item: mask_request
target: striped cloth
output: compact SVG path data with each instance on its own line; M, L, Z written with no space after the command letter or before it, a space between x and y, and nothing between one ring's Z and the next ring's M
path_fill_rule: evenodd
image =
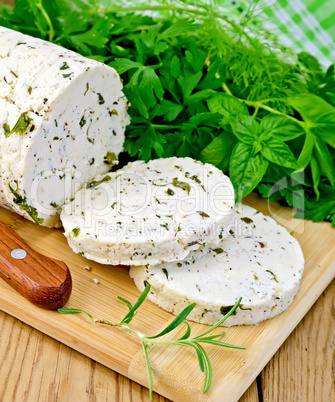
M273 0L265 0L264 3L268 6L264 12L268 18L266 24L269 29L277 29L278 37L282 43L298 51L306 51L316 57L320 63L326 66L335 62L335 0L278 0L274 2Z
M213 1L220 6L229 10L228 4L242 13L248 13L247 10L251 9L253 14L258 14L257 20L267 29L275 34L282 44L296 51L297 53L305 51L315 56L322 65L327 66L335 63L335 0L230 0L227 5L227 0L202 0L210 3Z

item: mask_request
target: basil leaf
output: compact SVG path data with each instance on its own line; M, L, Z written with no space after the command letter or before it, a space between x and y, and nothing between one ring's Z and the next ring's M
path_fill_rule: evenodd
M271 162L284 167L295 169L300 168L292 152L288 146L282 141L281 141L274 138L269 141L263 144L261 152L263 156Z
M324 174L328 179L332 186L334 187L335 177L335 173L331 154L327 146L324 141L321 137L317 137L319 138L315 141L315 149L314 147L315 156L317 159L321 169L322 174Z
M310 161L310 164L313 182L313 186L317 199L319 199L320 195L320 193L318 187L320 183L321 174L321 170L317 160L314 156L313 154Z
M276 137L282 141L287 141L298 137L304 134L305 132L302 127L295 123L287 117L274 114L270 114L266 116L261 120L261 129L266 130L270 132L272 137Z
M310 161L312 154L314 146L315 140L314 141L314 136L310 130L311 129L307 129L306 132L306 136L304 144L302 150L298 159L298 163L300 167L300 171L304 170L306 168Z
M325 113L315 120L315 124L311 129L311 131L320 135L324 140L326 142L335 149L335 108L333 111Z
M259 139L260 127L258 123L250 116L243 115L239 115L235 117L231 117L230 121L232 129L237 138L241 141L247 144L252 144Z
M253 147L249 145L239 142L234 149L230 161L230 178L234 186L237 200L244 197L252 191L262 179L267 169L269 162L259 153L251 157L253 151Z
M213 113L218 113L226 117L231 115L233 116L240 115L249 115L249 111L245 104L240 101L234 97L230 95L226 94L215 94L207 101L208 109Z
M289 98L288 102L294 109L298 111L305 121L313 122L321 115L325 113L334 111L334 107L327 102L321 98L313 94L308 93L306 94L301 94L298 96Z
M229 167L229 162L231 154L237 142L237 140L233 133L227 131L223 131L220 135L213 140L201 153L201 161L204 163L211 163L220 169L224 172L228 171Z

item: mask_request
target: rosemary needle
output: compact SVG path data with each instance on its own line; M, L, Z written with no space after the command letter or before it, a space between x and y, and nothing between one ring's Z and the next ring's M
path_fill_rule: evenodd
M88 313L80 309L68 308L59 308L57 311L63 314L75 314L82 313L87 315L90 319L96 323L105 324L114 327L126 328L129 332L133 332L139 337L142 344L149 381L149 390L150 398L152 401L153 383L153 378L149 354L150 344L173 345L192 347L196 352L200 369L205 375L205 381L203 389L204 394L209 389L212 379L212 367L209 356L204 348L201 344L210 344L221 347L225 347L239 349L244 349L246 348L222 342L216 339L223 336L225 332L209 335L229 317L238 307L241 301L241 297L227 314L218 322L200 334L192 337L191 327L185 320L195 307L195 303L189 305L175 317L175 319L156 335L148 336L143 334L130 326L130 323L137 313L137 311L145 299L150 290L150 285L149 283L133 306L131 302L121 297L117 298L126 305L129 311L119 323L112 323L105 319L96 320ZM166 341L157 339L171 332L181 324L186 325L186 330L183 336L174 340Z

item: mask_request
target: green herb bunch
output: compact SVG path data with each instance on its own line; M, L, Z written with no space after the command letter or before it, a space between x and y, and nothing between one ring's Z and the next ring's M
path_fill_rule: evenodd
M119 300L126 304L129 310L123 319L117 323L112 323L105 319L96 320L88 313L80 309L68 308L59 308L57 311L63 314L74 314L83 313L96 323L105 324L114 327L124 328L138 336L142 344L148 374L150 398L152 401L153 377L149 356L149 352L151 345L159 344L162 345L173 345L184 346L193 348L196 352L201 371L205 373L205 381L203 389L204 394L209 389L212 379L212 366L209 357L202 344L211 344L216 346L240 349L245 349L245 348L225 343L217 340L226 333L222 332L215 334L211 333L224 322L229 316L233 314L241 302L241 297L238 301L224 316L220 321L200 334L192 337L190 325L185 320L197 304L194 303L185 308L167 327L157 334L152 336L145 335L133 328L130 324L133 319L136 315L138 309L145 299L150 290L150 285L148 284L134 305L122 297L118 297ZM171 332L181 324L186 325L186 330L183 336L175 340L158 340L163 336Z
M335 227L335 81L334 64L325 71L314 57L305 53L297 55L280 44L274 35L263 28L260 15L261 0L250 1L247 8L239 7L228 1L172 0L123 2L106 0L55 0L51 2L39 0L16 0L16 8L0 5L0 24L51 41L108 64L118 71L124 81L124 91L130 102L131 123L126 130L125 150L131 157L146 160L174 155L182 157L189 156L215 165L229 174L239 199L256 189L262 197L280 201L298 209L298 216L316 220L330 220Z

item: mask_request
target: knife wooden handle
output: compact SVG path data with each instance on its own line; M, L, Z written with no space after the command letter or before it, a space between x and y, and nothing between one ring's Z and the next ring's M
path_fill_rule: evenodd
M42 308L52 310L62 307L68 300L70 296L72 288L72 280L70 272L66 264L58 260L54 260L39 253L34 250L23 241L23 239L4 223L0 221L0 277L27 299L34 304Z

